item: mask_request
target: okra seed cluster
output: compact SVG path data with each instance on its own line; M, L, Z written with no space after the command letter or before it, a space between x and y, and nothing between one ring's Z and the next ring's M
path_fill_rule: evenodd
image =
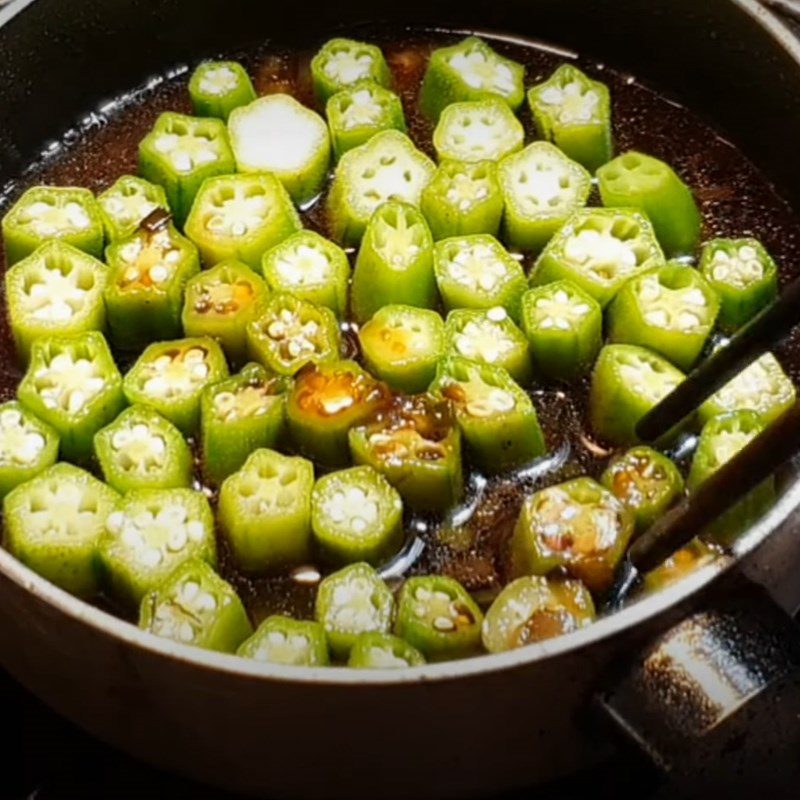
M25 419L20 411L6 408L0 411L0 462L4 465L27 465L36 461L42 453L46 445L46 437L37 430L35 426Z

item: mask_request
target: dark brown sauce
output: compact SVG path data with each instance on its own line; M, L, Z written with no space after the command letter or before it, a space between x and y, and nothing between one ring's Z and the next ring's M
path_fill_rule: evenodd
M579 66L610 85L613 99L617 151L635 148L670 162L695 190L706 221L706 236L754 236L762 240L781 266L782 280L792 277L800 260L800 222L762 174L735 148L714 133L697 115L667 100L627 76L589 61ZM467 506L475 508L455 514L457 524L422 518L408 518L409 542L419 536L425 547L413 563L394 572L420 573L441 572L459 579L480 598L489 599L503 583L502 552L524 496L536 488L583 474L598 475L607 461L607 453L592 441L584 422L586 382L567 390L541 385L531 392L552 454L545 468L485 481L480 475L470 474ZM122 174L137 172L137 145L163 110L191 113L187 90L188 73L165 80L123 103L99 125L72 139L57 155L20 178L6 198L12 200L28 186L38 183L84 186L96 192L105 189ZM430 33L391 35L379 31L361 36L382 45L405 108L410 134L420 148L432 156L432 126L417 110L416 96L429 51L460 37ZM234 584L256 622L272 612L311 616L316 588L285 577L251 579L238 573L231 563L224 539L220 538L221 573ZM287 92L314 107L308 63L311 53L255 52L242 55L259 93ZM545 78L564 58L531 44L496 41L496 48L527 66L527 85ZM5 314L0 322L0 400L14 396L19 377ZM800 353L794 340L779 352L794 381L800 378ZM324 203L318 203L303 213L305 225L326 234ZM357 337L347 334L348 357L358 357ZM528 140L535 138L528 112L521 112Z

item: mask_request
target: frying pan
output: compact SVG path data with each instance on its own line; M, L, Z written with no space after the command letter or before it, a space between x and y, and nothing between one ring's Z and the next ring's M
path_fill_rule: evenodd
M218 786L277 797L473 796L534 783L569 773L608 755L614 737L592 723L591 702L600 693L607 712L673 769L720 731L746 730L749 717L734 713L791 675L797 663L796 634L785 612L743 583L743 574L763 585L791 612L800 602L800 581L791 580L800 560L794 516L800 502L800 478L790 469L778 504L740 539L732 557L575 634L508 653L390 673L267 666L159 640L56 589L0 550L0 663L27 688L88 731L153 764ZM377 18L394 24L492 31L553 42L626 70L703 114L747 153L796 208L800 204L800 47L787 28L754 0L493 0L479 9L458 0L304 2L280 5L242 0L20 0L0 14L0 110L0 184L19 174L27 161L93 107L169 66L268 37L284 45L315 43L336 31Z

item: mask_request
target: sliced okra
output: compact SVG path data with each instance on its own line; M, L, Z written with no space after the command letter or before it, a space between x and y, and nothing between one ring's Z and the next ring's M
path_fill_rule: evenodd
M257 449L249 456L240 470L228 477L221 486L218 509L220 525L228 541L233 559L239 568L248 573L269 573L307 562L311 555L311 496L314 479L313 465L304 458L286 456L270 449Z
M715 561L720 555L719 551L699 538L695 538L689 544L677 551L656 568L645 574L642 589L647 595L665 589L691 574Z
M126 238L135 233L142 221L158 208L169 213L169 208L166 195L162 187L137 176L124 175L97 197L107 241L112 242Z
M260 662L293 666L325 666L329 664L328 646L325 632L321 625L315 621L297 620L285 616L273 615L262 622L253 634L237 649L237 655Z
M65 463L58 463L11 491L4 499L3 508L6 547L16 558L46 579L69 592L83 598L92 598L98 592L98 577L96 567L97 546L108 516L112 511L118 498L117 493L85 471Z
M32 347L28 368L19 385L17 395L20 402L39 418L53 427L60 437L60 452L62 457L69 460L81 461L91 455L93 434L113 420L125 405L121 377L104 337L99 332L89 332L67 338L49 337L37 340Z
M59 436L51 426L41 420L15 400L0 404L0 500L18 485L32 479L56 462L59 448Z
M370 81L380 86L389 86L391 81L391 73L381 50L374 45L345 38L335 38L326 42L315 55L311 62L311 74L316 97L323 103L338 92L362 81Z
M422 665L426 663L423 655L415 648L399 637L384 633L377 632L361 633L356 639L350 652L348 666L352 668L365 669L396 669Z
M240 63L231 61L204 61L193 71L188 88L194 112L198 117L215 117L226 121L234 109L252 102L257 96L248 73Z

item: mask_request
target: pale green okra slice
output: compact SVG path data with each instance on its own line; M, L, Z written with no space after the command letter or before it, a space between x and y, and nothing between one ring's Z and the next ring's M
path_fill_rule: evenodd
M239 647L237 654L241 657L264 663L279 664L289 666L326 666L329 662L328 645L324 629L317 621L297 620L282 615L272 615L262 622L254 633Z
M418 650L402 639L394 635L377 632L369 632L358 635L349 655L348 666L352 668L363 669L402 669L425 664L425 658Z
M341 37L337 37L327 41L314 56L311 62L312 81L317 98L324 102L341 90L363 81L371 81L382 87L390 86L391 73L381 50L376 45Z
M241 64L233 61L205 61L197 66L190 79L188 88L195 115L202 117L216 117L226 121L232 110L255 100L257 96L249 76Z
M39 419L17 401L10 401L0 405L0 499L6 495L18 485L35 477L57 461L59 447L59 436L51 426Z
M524 140L524 130L522 125L504 101L494 98L477 101L452 103L443 110L433 134L433 142L439 161L452 160L463 162L497 161L522 149Z
M169 208L166 195L162 187L137 176L124 175L97 197L107 241L111 242L128 237L134 233L145 218L159 208L169 213Z

